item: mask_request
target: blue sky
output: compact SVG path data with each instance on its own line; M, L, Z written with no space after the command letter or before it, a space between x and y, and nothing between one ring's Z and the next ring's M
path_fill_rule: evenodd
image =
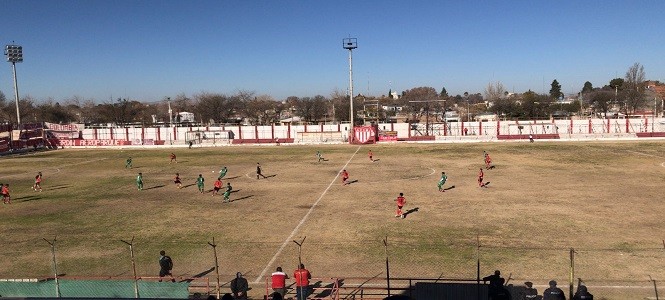
M613 78L622 76L635 61L643 65L648 79L665 81L665 1L316 1L252 1L155 1L100 1L4 1L0 13L0 42L4 45L14 42L24 47L24 62L17 65L20 96L32 96L38 102L51 98L60 101L76 96L102 103L119 97L148 102L184 94L190 97L201 92L232 94L242 90L269 95L278 100L291 96L329 96L334 89L346 91L348 87L348 51L342 48L342 38L358 38L358 48L353 51L354 92L379 96L391 89L399 92L419 86L445 87L450 94L482 93L489 82L500 82L510 91L523 92L529 89L546 93L553 78L560 82L565 93L578 92L587 80L595 86L605 85ZM0 68L0 90L11 100L14 94L11 66L4 58Z

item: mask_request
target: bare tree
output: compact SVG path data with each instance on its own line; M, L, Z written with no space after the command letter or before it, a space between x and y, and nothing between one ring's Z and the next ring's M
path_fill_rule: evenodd
M497 100L504 96L504 94L506 91L502 83L498 81L495 83L489 83L485 90L485 99L492 102Z
M626 87L624 95L626 111L627 115L629 111L632 112L644 106L646 100L644 96L645 89L644 85L645 77L644 67L638 63L634 63L634 65L629 68L625 75L625 81Z

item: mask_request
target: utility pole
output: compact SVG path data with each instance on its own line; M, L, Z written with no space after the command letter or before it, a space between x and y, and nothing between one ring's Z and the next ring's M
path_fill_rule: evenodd
M17 123L20 130L21 118L20 120L19 101L19 94L17 81L16 64L17 63L23 62L22 46L16 45L6 45L4 54L7 56L7 61L12 64L13 72L13 76L15 93L16 113L17 119Z
M352 140L353 137L354 118L353 101L353 81L352 58L352 51L357 48L357 38L344 38L343 41L343 48L349 50L349 90L350 112L350 124L349 135Z

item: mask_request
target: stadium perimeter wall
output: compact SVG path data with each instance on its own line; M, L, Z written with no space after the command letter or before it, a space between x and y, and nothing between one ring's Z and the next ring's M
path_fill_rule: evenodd
M640 118L636 119L599 119L565 120L503 121L454 122L425 124L421 123L378 123L379 133L389 133L396 137L396 141L463 142L509 140L539 139L587 140L618 139L634 139L648 137L656 137L665 138L665 118ZM240 144L253 143L261 144L272 143L294 143L299 144L322 143L342 143L348 140L349 124L287 125L249 126L201 126L179 127L143 127L87 128L80 131L80 139L69 140L61 138L58 142L59 146L92 146L167 145L180 146L187 145L191 140L195 146L221 146L236 143Z

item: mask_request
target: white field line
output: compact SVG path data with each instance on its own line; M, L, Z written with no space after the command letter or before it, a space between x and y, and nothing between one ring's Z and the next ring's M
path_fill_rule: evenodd
M329 190L337 180L339 176L339 171L337 174L315 202L310 208L290 234L281 245L278 250L263 270L255 280L254 283L256 284L261 283L261 279L265 276L269 269L286 246L288 244L289 244L296 233L299 229L305 222L313 211ZM350 162L358 152L362 146L359 146L352 156L340 170L340 172L347 167Z
M625 150L628 152L635 154L646 156L658 158L664 158L664 157L656 155L649 154L645 153L637 152L639 151ZM665 167L665 162L662 162L660 165L663 167Z
M654 155L646 153L638 152L639 151L625 150L628 152L635 154L646 156L658 158L664 158L664 157L656 155Z
M62 170L60 168L77 165L90 163L99 161L108 159L106 158L99 158L101 159L90 160L69 164L59 166L46 169L47 170L55 170L54 174L55 173L60 173ZM9 175L4 175L0 176L0 178L3 178L12 176L16 176L18 174L13 174ZM21 173L18 175L34 173L36 172L30 171L26 171L28 172Z

